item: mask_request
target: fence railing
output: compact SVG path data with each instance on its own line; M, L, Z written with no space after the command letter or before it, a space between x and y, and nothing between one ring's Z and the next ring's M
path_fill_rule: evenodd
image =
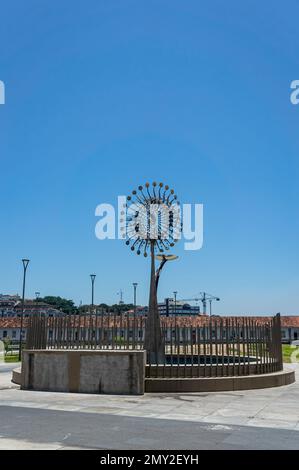
M280 314L266 322L262 319L246 317L207 317L203 316L189 317L161 317L161 326L164 343L164 357L158 361L148 357L146 369L146 377L209 377L259 374L282 370L281 329ZM67 315L63 317L48 317L41 315L33 315L28 319L26 349L33 349L143 349L146 321L145 317L98 311L94 313L78 315Z

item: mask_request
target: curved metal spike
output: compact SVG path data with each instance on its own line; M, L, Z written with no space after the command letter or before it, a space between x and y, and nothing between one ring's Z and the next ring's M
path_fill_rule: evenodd
M158 191L159 202L161 199L161 189L163 188L163 184L161 181L159 184L159 193Z
M147 203L147 199L143 191L144 190L140 190L140 192L142 196L145 203L146 204Z
M151 201L152 197L149 191L149 186L146 186L148 196L150 199Z
M170 201L169 202L170 206L177 198L177 195L174 195L173 199Z

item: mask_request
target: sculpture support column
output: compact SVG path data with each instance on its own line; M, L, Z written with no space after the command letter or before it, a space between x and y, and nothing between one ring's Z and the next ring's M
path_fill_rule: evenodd
M155 241L150 241L151 267L150 291L149 302L149 309L145 329L145 337L144 346L147 352L148 360L152 363L160 363L164 361L164 340L162 336L160 321L160 317L158 309L157 294L156 284L155 265Z

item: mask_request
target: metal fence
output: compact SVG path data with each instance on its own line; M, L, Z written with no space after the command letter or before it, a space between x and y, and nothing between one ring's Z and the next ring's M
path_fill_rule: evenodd
M146 377L206 377L229 376L270 373L282 369L281 328L280 314L267 321L249 317L206 317L202 316L190 317L161 317L161 326L164 343L164 356L161 360L148 359L146 367ZM144 336L146 321L145 317L99 311L93 314L71 315L50 318L42 315L33 315L28 320L26 349L97 349L101 350L110 349L143 349Z

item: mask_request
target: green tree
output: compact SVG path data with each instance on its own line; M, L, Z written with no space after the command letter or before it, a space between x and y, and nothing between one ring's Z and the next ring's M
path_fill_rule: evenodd
M63 298L59 296L45 296L45 297L37 299L37 302L41 302L46 303L54 307L55 309L63 311L64 313L71 314L76 314L78 310L73 301L68 299Z

